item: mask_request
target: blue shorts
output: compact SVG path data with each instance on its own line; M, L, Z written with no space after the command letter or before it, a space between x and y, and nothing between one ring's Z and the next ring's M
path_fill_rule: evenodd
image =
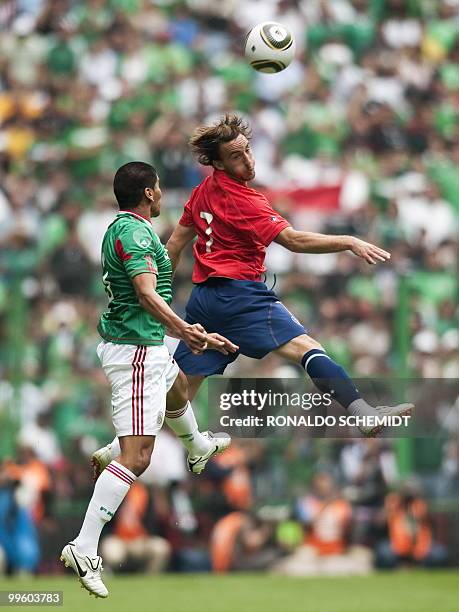
M194 355L183 341L179 344L174 356L179 366L186 374L208 376L214 374L222 374L228 364L232 362L241 354L258 360L297 336L307 333L305 329L300 323L280 301L276 294L267 288L263 282L236 280L221 278L214 278L195 286L187 303L185 320L190 323L201 323L208 332L218 332L240 347L237 353L225 355L213 350L206 351L201 355Z

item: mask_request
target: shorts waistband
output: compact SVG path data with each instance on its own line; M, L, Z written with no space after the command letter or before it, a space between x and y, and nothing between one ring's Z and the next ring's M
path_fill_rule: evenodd
M201 283L196 283L195 286L204 286L211 287L224 286L233 287L252 286L256 287L265 288L266 286L263 281L257 281L237 279L232 279L224 277L210 277L205 281Z

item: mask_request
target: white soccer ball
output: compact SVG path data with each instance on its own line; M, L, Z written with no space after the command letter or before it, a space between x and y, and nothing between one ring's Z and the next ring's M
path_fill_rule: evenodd
M255 70L265 73L276 73L281 71L288 67L294 57L295 51L295 42L292 34L286 26L275 22L262 22L251 29L246 38L244 53L250 64Z

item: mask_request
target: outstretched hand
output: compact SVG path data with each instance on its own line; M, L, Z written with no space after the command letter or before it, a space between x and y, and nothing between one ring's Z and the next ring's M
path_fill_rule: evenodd
M353 238L350 249L354 254L363 259L370 264L375 264L379 262L383 262L390 259L391 256L390 253L373 244L369 243L357 238Z
M223 336L217 333L207 333L202 325L198 323L188 326L183 334L183 339L189 347L193 354L202 354L204 350L216 350L226 355L237 351L239 347Z
M235 353L239 348L239 347L223 336L219 334L214 332L215 333L207 333L207 345L206 349L211 350L216 350L220 352L225 355L231 353Z

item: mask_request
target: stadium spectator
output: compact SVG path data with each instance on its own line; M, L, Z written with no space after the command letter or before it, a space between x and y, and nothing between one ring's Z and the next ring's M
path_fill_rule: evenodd
M38 565L40 555L37 530L31 515L30 509L25 508L24 492L20 492L20 481L11 472L11 466L0 464L0 546L1 568L6 569L13 573L25 574L34 572Z
M17 462L6 461L3 467L5 473L10 479L19 483L18 493L24 506L28 509L30 515L37 525L45 515L52 484L50 471L43 461L38 458L34 450L28 446L23 446L18 448L18 457Z
M277 559L282 556L282 552L275 541L272 525L249 513L238 511L234 511L217 522L211 535L210 550L213 571L220 573L231 571L258 571L270 569Z
M391 446L380 440L373 440L358 440L350 444L345 444L341 451L340 458L340 465L344 482L344 490L348 499L352 502L354 518L352 525L352 542L373 547L380 535L381 527L381 515L385 497L390 487L398 480L399 475L395 456Z
M276 572L287 575L336 574L367 574L371 569L372 556L370 550L360 546L350 546L350 526L352 518L352 508L350 504L341 494L332 476L326 472L318 472L313 479L310 493L299 498L296 503L296 515L304 527L305 533L304 543L291 555L277 564L275 568Z
M390 493L385 500L385 509L389 539L382 542L376 547L376 563L379 568L392 569L401 564L412 564L430 567L436 567L445 566L447 559L446 547L435 540L429 515L427 504L421 493L419 484L414 481L406 481L397 493Z

